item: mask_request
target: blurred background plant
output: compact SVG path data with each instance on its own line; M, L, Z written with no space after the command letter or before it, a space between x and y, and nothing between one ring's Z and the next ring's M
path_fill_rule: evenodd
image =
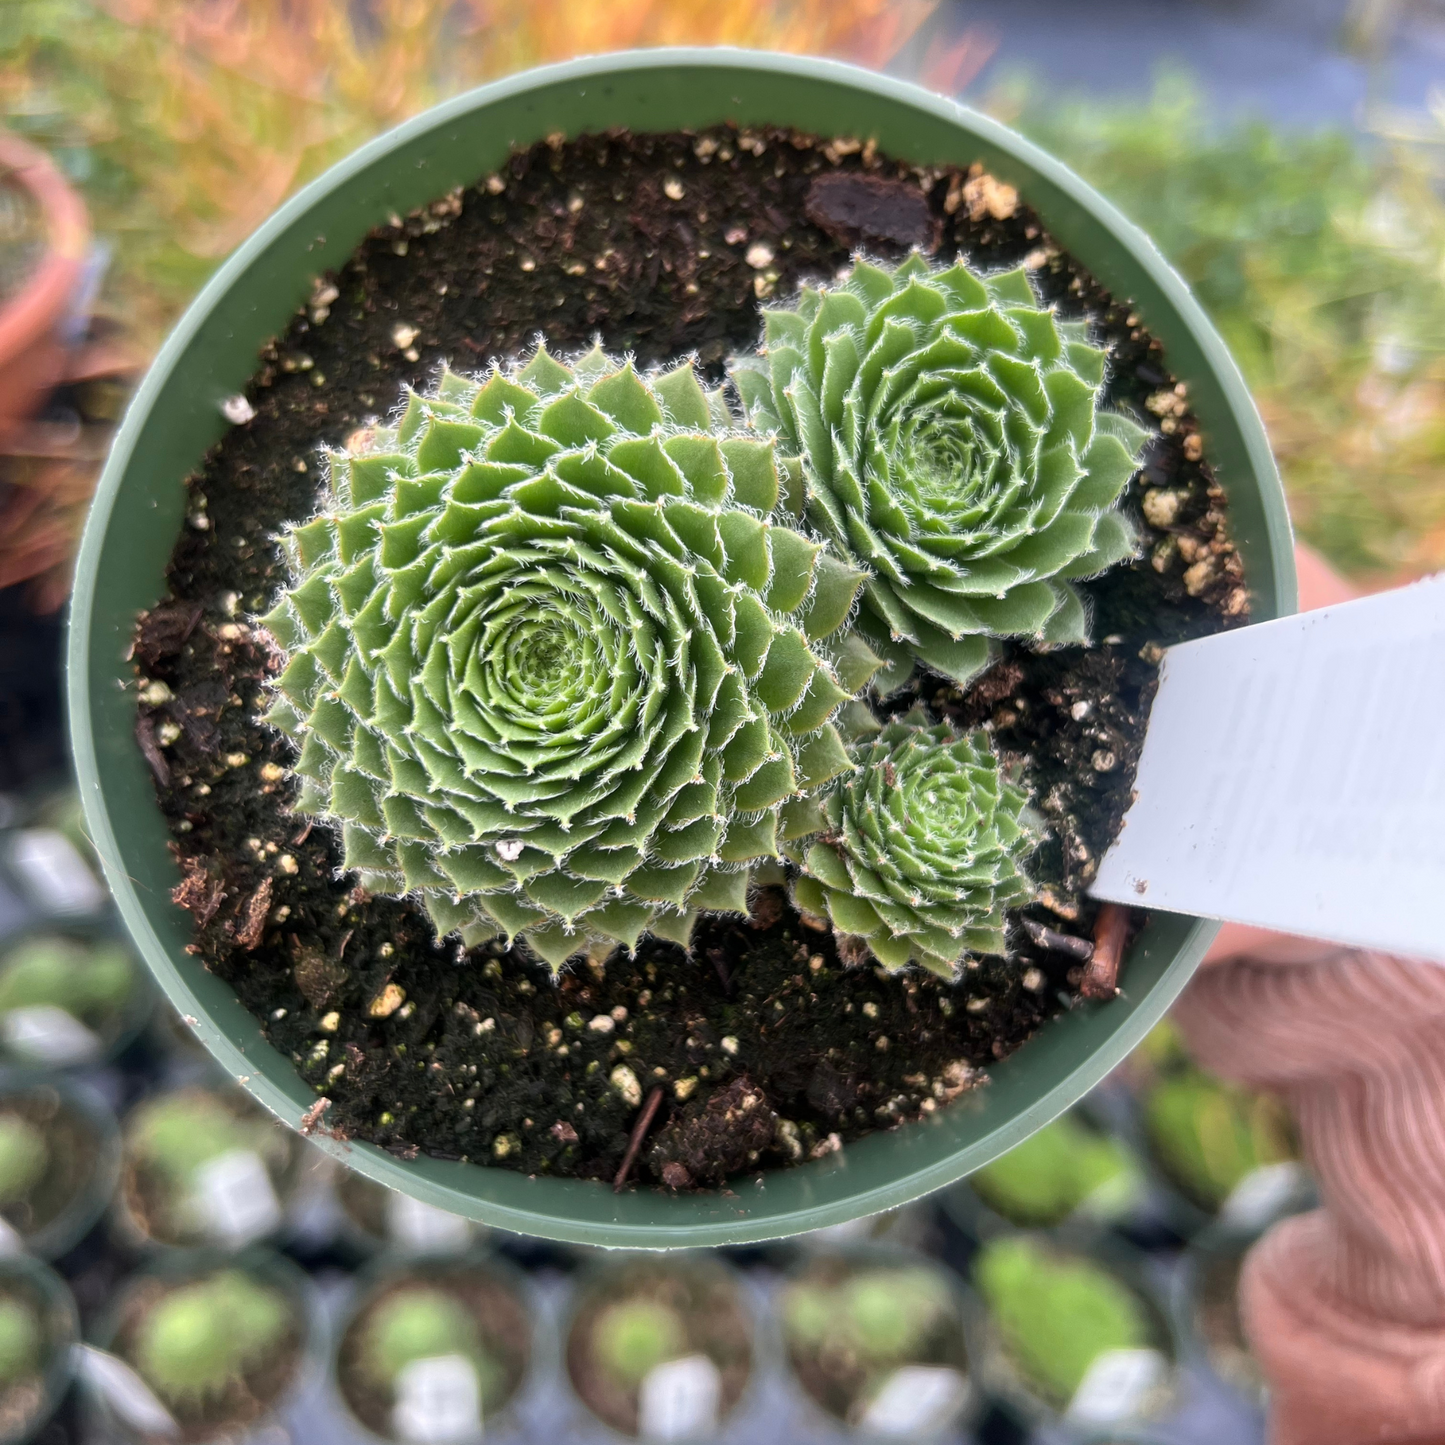
M1445 567L1445 214L1438 165L1445 152L1445 95L1431 135L1420 117L1414 130L1359 136L1339 128L1298 133L1253 120L1220 125L1198 84L1179 74L1162 77L1147 104L1047 100L1025 80L1004 85L990 99L990 108L1066 160L1144 227L1190 282L1240 363L1266 421L1300 532L1346 572L1382 581Z

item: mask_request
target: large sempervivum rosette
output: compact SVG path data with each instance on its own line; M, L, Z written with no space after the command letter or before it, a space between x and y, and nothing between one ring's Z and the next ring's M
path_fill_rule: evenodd
M685 938L694 910L744 908L747 861L776 853L779 807L849 768L832 715L878 663L851 639L823 649L851 609L860 577L795 530L771 520L780 484L771 441L729 431L719 397L705 394L689 364L651 380L595 350L569 368L540 348L531 361L474 380L446 372L431 395L412 395L397 427L377 430L354 453L333 455L322 513L286 535L293 580L265 621L286 658L268 720L300 744L298 810L341 824L345 862L374 893L419 895L441 935L459 929L464 940L518 935L554 966L599 938L633 945L644 930Z
M1087 642L1087 612L1071 581L1097 574L1134 552L1134 530L1116 508L1146 433L1132 421L1098 409L1106 353L1088 344L1084 323L1061 323L1038 303L1023 269L981 278L962 263L935 270L916 255L892 270L859 260L842 285L803 289L793 309L766 310L763 354L734 362L733 374L753 426L776 432L785 456L801 463L806 517L835 548L869 571L855 625L888 666L877 682L885 693L905 683L916 660L962 684L989 663L992 637L1026 636L1047 642Z
M1005 910L1026 901L1033 891L1023 867L1038 839L1027 824L1025 790L1007 780L983 730L957 734L948 725L929 726L923 712L916 710L852 744L856 771L839 779L821 801L820 830L810 841L789 848L804 872L793 888L798 906L831 922L837 932L862 936L872 954L889 969L917 964L950 979L964 953L1005 953Z

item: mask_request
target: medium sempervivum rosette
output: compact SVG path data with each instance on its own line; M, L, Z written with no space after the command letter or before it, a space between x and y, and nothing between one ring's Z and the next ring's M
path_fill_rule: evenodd
M1032 892L1023 864L1038 840L1023 821L1026 792L1007 780L983 730L957 734L946 725L929 726L918 710L852 745L856 771L838 780L822 801L821 830L809 843L791 849L804 872L793 889L798 906L830 921L840 933L862 936L873 955L891 969L915 963L950 978L964 953L1004 953L1005 910L1026 900Z
M1134 552L1134 530L1116 508L1146 433L1127 418L1098 410L1106 353L1088 344L1083 323L1061 323L1038 303L1023 269L981 278L962 263L935 270L916 255L893 270L859 261L840 286L803 289L793 309L766 310L764 354L734 362L733 375L754 426L777 433L783 453L801 465L806 517L833 546L869 572L855 625L888 666L877 682L885 693L906 681L916 660L962 684L988 664L992 637L1026 636L1047 642L1087 642L1086 608L1070 581L1097 574Z
M465 940L517 934L554 967L598 938L632 945L645 930L685 938L694 910L744 908L747 861L776 853L779 805L823 784L850 766L831 716L877 664L851 639L832 651L821 646L851 610L859 575L798 532L770 520L779 488L772 442L729 431L719 399L703 392L689 364L651 380L595 350L570 368L540 349L530 362L474 380L446 372L431 395L412 395L397 427L375 430L362 448L333 456L322 513L286 536L294 580L265 621L286 658L268 720L300 744L298 810L341 824L345 862L374 893L419 895L441 935L459 929Z

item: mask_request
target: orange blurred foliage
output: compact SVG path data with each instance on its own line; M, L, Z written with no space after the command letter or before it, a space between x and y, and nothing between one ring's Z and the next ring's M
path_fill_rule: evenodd
M728 44L835 55L882 65L896 54L934 10L937 0L635 0L617 5L575 0L376 0L361 12L338 0L100 0L108 14L122 26L128 43L113 49L106 88L141 113L157 163L143 183L184 249L196 257L220 258L237 244L296 186L370 135L473 83L539 63L624 48L673 44Z

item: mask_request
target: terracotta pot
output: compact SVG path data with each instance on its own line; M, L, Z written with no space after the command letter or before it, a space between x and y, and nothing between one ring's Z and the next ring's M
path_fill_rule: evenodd
M14 294L0 302L0 447L4 446L61 376L65 347L59 329L80 278L91 235L85 205L44 152L18 138L0 131L0 174L28 192L42 214L47 246L40 260Z

